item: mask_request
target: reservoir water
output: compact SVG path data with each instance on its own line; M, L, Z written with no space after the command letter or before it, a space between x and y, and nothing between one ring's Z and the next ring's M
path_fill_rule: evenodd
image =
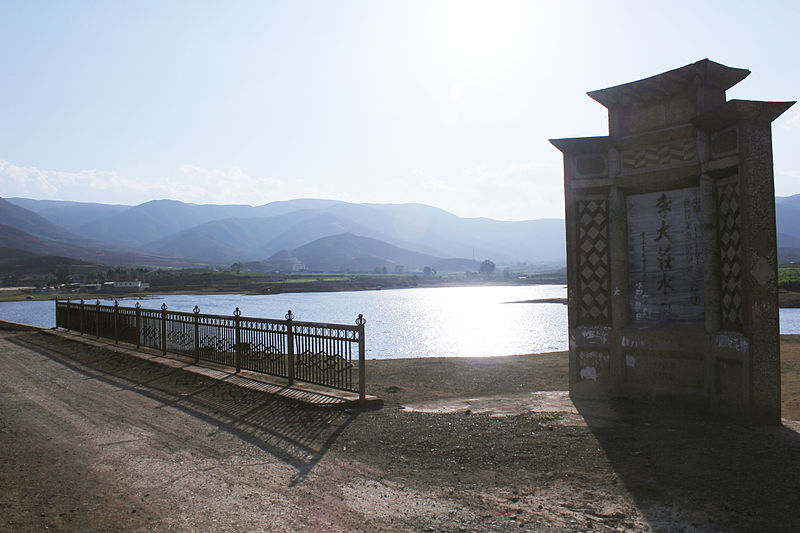
M567 306L556 303L509 303L536 299L566 298L566 288L562 285L428 288L372 291L317 293L292 293L273 295L170 295L149 297L140 300L144 308L159 309L164 302L172 310L190 312L197 304L203 313L230 315L237 306L244 316L282 319L289 308L294 312L295 320L305 321L353 324L360 312L367 318L367 358L379 358L471 356L496 356L566 350L568 346L567 331ZM48 327L54 327L54 303L50 301L0 302L0 319ZM780 309L781 334L800 334L800 309ZM134 306L137 298L122 298L119 305Z

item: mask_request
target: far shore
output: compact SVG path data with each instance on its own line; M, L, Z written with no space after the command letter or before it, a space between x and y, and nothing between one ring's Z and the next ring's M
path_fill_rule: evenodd
M183 294L194 295L238 294L247 295L267 295L287 293L367 291L418 288L434 288L500 286L561 285L566 285L566 279L514 279L464 280L444 278L427 279L419 277L412 281L405 279L401 284L392 278L359 280L322 279L317 281L271 283L259 286L247 284L240 288L228 286L217 288L192 289L174 288L154 288L145 292L34 292L9 287L0 289L0 301L17 301L64 300L68 298L77 301L81 299L88 301L99 299L124 299L139 298L143 299L165 295ZM542 303L563 303L561 302L538 302ZM511 303L528 303L532 301Z
M163 290L133 293L104 293L96 292L74 293L53 292L41 293L24 292L13 288L0 288L0 302L21 301L46 301L70 299L74 301L84 300L89 301L100 299L145 299L168 295L182 294L191 295L211 295L234 294L250 295L315 292L341 292L391 289L499 286L520 286L549 284L556 285L567 285L562 281L528 281L524 282L508 281L472 281L450 281L443 283L420 283L415 286L355 286L343 284L337 286L323 285L315 282L287 285L278 289L273 286L268 290L217 290ZM779 295L779 308L800 308L800 292L780 290ZM537 299L504 302L510 304L550 304L555 303L567 305L567 298L543 298Z

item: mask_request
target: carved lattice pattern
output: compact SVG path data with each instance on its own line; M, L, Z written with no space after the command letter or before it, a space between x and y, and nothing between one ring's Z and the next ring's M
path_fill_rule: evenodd
M578 262L580 295L579 305L581 321L591 323L607 323L610 318L610 279L609 256L608 205L607 200L583 200L578 202Z
M323 351L318 352L306 351L297 356L297 361L296 363L298 367L304 367L322 372L333 370L337 372L343 372L353 367L352 363L341 356L334 354L330 355Z
M720 284L721 315L723 326L728 329L740 329L742 325L742 283L741 279L742 261L741 256L740 197L738 179L735 178L726 182L721 182L718 187L717 200L721 275Z
M142 335L143 339L156 341L160 339L160 331L159 327L155 326L147 325L142 326Z
M657 166L662 166L671 164L687 162L695 160L697 156L697 148L696 141L692 139L688 139L661 145L649 146L645 148L636 150L627 150L622 152L622 168L625 170L635 170Z
M257 359L269 361L277 361L283 358L284 355L280 349L273 345L267 346L262 343L260 343L250 347L249 354L253 359Z
M233 344L226 339L225 338L221 338L215 335L211 336L207 335L203 337L202 336L200 346L202 348L210 348L216 352L227 352L233 350Z
M188 346L193 344L194 340L193 336L189 334L184 331L178 330L171 330L167 335L168 340L172 343L182 346Z

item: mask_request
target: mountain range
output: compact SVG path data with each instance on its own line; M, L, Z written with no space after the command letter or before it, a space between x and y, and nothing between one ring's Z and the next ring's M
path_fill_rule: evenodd
M538 219L522 221L502 221L485 218L464 218L428 205L355 203L321 199L302 199L274 202L259 206L239 205L192 204L171 200L156 200L133 206L20 198L0 199L0 246L6 255L11 253L62 256L103 264L164 266L227 265L237 262L265 269L305 268L316 271L371 271L375 268L419 270L428 265L441 271L462 271L487 258L502 266L525 263L535 268L558 268L565 263L564 221L560 219ZM800 260L800 195L775 198L780 261Z
M462 218L437 208L421 204L358 204L324 199L301 199L269 203L261 206L235 205L200 205L168 200L157 200L134 206L16 198L0 199L0 246L32 253L64 256L111 264L134 265L229 265L235 262L257 262L280 269L300 265L312 270L343 270L360 271L401 266L412 272L445 259L440 265L465 266L487 258L499 264L527 263L556 268L564 263L563 220L543 219L513 222L479 218Z

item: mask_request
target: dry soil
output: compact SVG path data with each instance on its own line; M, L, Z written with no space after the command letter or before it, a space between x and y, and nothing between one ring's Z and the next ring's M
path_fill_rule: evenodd
M0 340L0 531L23 531L473 531L800 531L800 422L800 369L800 339L786 336L782 341L784 425L760 428L664 404L572 403L567 396L567 359L564 353L484 359L471 358L370 361L367 369L369 391L385 398L384 408L372 410L313 408L117 351L44 331L3 331Z

